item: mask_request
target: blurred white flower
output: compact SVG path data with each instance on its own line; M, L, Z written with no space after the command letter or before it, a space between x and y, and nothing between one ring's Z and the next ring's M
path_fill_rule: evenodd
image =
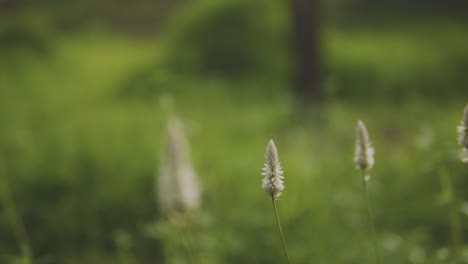
M462 153L461 158L463 162L468 162L468 111L468 104L464 109L464 113L463 120L459 123L461 124L457 127L458 133L458 143L461 148L462 146Z
M183 213L199 208L201 201L201 193L196 174L191 161L188 142L185 135L182 122L176 118L171 118L168 122L168 135L165 155L158 179L158 190L160 206L165 211L169 213L176 212Z
M273 141L274 140L270 140L267 146L265 154L266 162L265 162L262 174L265 177L262 181L262 188L275 200L279 198L284 188L283 179L284 179L283 172L277 149Z
M374 149L371 145L368 134L367 130L363 122L360 119L357 124L357 131L356 144L354 162L358 168L364 171L369 169L373 167L374 163Z

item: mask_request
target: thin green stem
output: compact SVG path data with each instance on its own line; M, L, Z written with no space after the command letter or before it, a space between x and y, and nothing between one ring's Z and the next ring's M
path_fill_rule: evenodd
M373 245L376 262L378 264L382 263L381 262L378 246L378 242L376 230L374 222L374 218L371 205L368 189L368 185L369 177L366 173L367 172L363 171L363 186L367 209L368 219L371 231L372 241L373 239Z
M289 256L287 250L286 245L283 234L280 222L277 208L275 199L272 196L272 201L275 213L277 223L278 227L278 228L282 242L283 250L286 257L287 261L288 264L290 263Z
M32 251L28 236L22 219L16 209L15 203L10 191L8 181L6 178L6 170L4 162L0 158L0 196L1 194L0 200L4 202L5 211L9 219L13 232L21 251L22 257L25 257L29 263L33 263L32 256Z
M461 252L462 247L464 243L463 238L463 228L458 210L458 199L455 192L452 178L448 170L445 166L441 166L439 173L440 181L443 195L446 197L446 201L448 206L451 235L453 249L457 257L460 258Z
M192 240L196 238L196 235L191 231L195 230L193 228L193 222L195 215L194 215L190 213L194 213L193 211L182 216L183 217L182 221L181 230L182 232L185 236L186 242L190 251L191 255L193 258L195 263L203 263L202 258L199 251L196 246L196 244Z
M184 231L184 224L185 226L184 220L182 215L176 215L172 217L171 216L171 221L177 231L178 233L179 231L179 236L183 245L185 255L188 263L193 263L193 250L188 240Z

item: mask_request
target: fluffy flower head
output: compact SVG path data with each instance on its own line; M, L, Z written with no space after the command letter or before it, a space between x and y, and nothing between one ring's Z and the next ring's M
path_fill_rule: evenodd
M458 142L459 146L463 148L462 151L462 155L461 157L463 162L468 162L468 104L464 109L464 113L463 120L459 123L461 124L457 127L458 133Z
M363 122L360 119L357 124L357 131L356 144L354 162L358 168L364 171L369 169L373 167L374 163L374 149L371 144L367 130Z
M262 174L265 177L262 181L262 187L272 198L276 200L280 197L281 193L284 189L284 185L283 180L284 179L283 172L277 149L273 141L274 140L270 140L267 146L265 154L266 161L265 162Z
M165 157L158 178L158 190L160 206L165 211L169 213L177 212L184 213L198 208L200 204L200 189L195 171L190 158L189 147L184 131L182 122L179 119L173 118L168 121L168 136Z
M458 127L458 144L463 148L468 149L468 105L467 105L464 110L464 114L463 119Z

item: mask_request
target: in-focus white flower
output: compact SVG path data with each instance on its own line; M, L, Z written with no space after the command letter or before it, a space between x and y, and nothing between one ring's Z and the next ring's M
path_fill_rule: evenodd
M357 131L356 144L354 162L358 168L364 171L369 169L373 167L374 163L374 149L371 144L367 130L363 122L360 119L357 124Z
M190 158L189 147L184 131L182 122L179 119L173 118L168 121L168 137L165 155L158 179L158 190L160 206L165 211L169 213L177 212L184 213L199 208L201 201L201 193L197 177Z
M284 180L283 171L277 149L273 141L274 140L270 140L267 146L265 154L266 161L265 162L262 174L265 177L262 181L262 187L272 198L276 200L280 197L281 193L284 189L283 178Z
M461 158L463 162L468 162L468 104L464 109L464 113L463 120L459 123L461 124L457 127L458 133L458 143L461 148L462 146L462 153Z

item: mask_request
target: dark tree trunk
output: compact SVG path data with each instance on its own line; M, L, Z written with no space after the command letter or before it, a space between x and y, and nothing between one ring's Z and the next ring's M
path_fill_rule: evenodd
M304 105L317 104L321 102L323 98L323 90L321 86L322 80L322 72L320 56L319 20L318 16L319 12L319 7L318 0L291 0L293 25L293 43L295 63L295 67L294 86L295 92L299 99Z

